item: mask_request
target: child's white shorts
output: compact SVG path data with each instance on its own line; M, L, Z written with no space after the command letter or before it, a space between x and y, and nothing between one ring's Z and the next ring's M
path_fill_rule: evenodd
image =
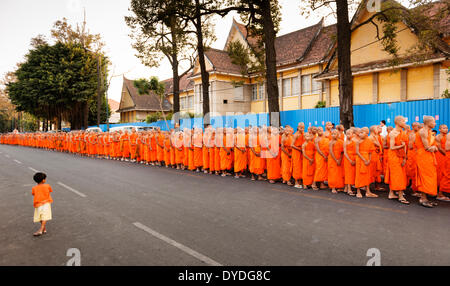
M36 208L35 207L34 218L34 222L47 221L52 219L51 204L49 203L47 203L43 205Z

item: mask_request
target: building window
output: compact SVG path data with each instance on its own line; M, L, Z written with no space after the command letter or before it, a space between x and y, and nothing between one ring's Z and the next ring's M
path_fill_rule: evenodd
M244 92L243 86L236 86L233 91L234 95L234 100L239 101L243 101L244 99L244 94L243 90Z
M266 84L263 83L259 84L259 91L258 98L261 100L265 98L265 85Z
M191 95L189 96L188 97L188 109L192 109L194 105L194 97L195 96Z
M252 100L254 101L258 99L257 92L257 84L253 84L252 87Z
M180 97L180 109L185 109L186 107L186 97Z
M292 96L299 96L300 94L300 82L299 77L294 77L296 78L292 78Z
M322 82L320 81L318 81L313 78L312 80L312 92L313 94L322 93ZM314 77L316 75L318 75L316 74L314 75L312 76Z
M302 91L302 95L306 95L311 94L311 75L303 75L302 77L301 75Z
M283 79L282 83L283 93L283 97L286 97L291 96L291 78L286 78L288 79Z

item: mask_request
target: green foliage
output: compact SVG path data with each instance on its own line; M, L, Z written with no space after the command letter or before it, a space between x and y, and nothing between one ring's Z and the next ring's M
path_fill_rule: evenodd
M146 123L152 123L157 121L160 120L161 116L161 113L159 112L154 112L156 113L152 113L148 115L147 114Z
M238 65L241 69L241 74L243 75L247 75L248 73L248 68L251 63L250 56L250 52L242 43L238 41L233 41L235 42L230 42L227 47L227 52L231 59L233 64Z
M0 111L0 133L4 133L12 131L11 128L11 122L8 116L5 112Z
M96 125L97 123L97 99L96 97L94 98L89 100L89 109L88 122L89 126ZM107 105L106 98L104 95L102 102L102 106L100 116L100 120L102 124L107 122L107 120L111 115L111 109L108 103L108 116L106 112Z
M316 105L315 104L315 108L325 108L326 106L326 101L318 101Z

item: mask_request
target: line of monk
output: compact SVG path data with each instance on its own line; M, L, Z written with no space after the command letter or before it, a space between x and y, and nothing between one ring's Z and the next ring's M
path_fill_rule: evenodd
M304 123L300 122L295 132L289 125L282 128L271 127L221 128L196 128L180 130L178 126L170 131L153 130L136 132L121 131L100 133L79 131L50 133L0 134L0 144L18 145L70 153L91 157L134 162L156 166L161 166L225 176L233 175L237 178L249 176L253 180L267 180L271 183L281 182L299 189L331 189L332 194L342 192L352 196L374 198L379 196L372 191L389 190L388 198L404 204L411 203L406 199L405 190L410 190L412 196L418 197L420 205L431 208L437 205L436 201L429 200L429 196L435 196L437 200L449 202L450 198L444 194L450 193L450 136L446 125L439 126L439 134L435 136L432 131L436 124L432 116L424 116L423 123L415 122L410 126L406 124L404 116L397 116L394 121L395 126L387 128L387 136L381 136L382 126L357 128L353 127L347 130L340 124L334 130L332 122L326 122L325 128L309 126L306 132Z

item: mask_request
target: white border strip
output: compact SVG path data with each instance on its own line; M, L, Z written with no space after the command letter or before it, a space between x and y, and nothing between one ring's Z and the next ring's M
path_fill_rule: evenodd
M58 182L58 186L59 185L69 190L82 197L86 197L86 195L66 185L60 182Z
M136 222L132 224L136 226L136 227L169 244L196 258L201 261L211 266L222 266L221 264L210 258L204 255L199 253L194 250L163 235L138 222Z

